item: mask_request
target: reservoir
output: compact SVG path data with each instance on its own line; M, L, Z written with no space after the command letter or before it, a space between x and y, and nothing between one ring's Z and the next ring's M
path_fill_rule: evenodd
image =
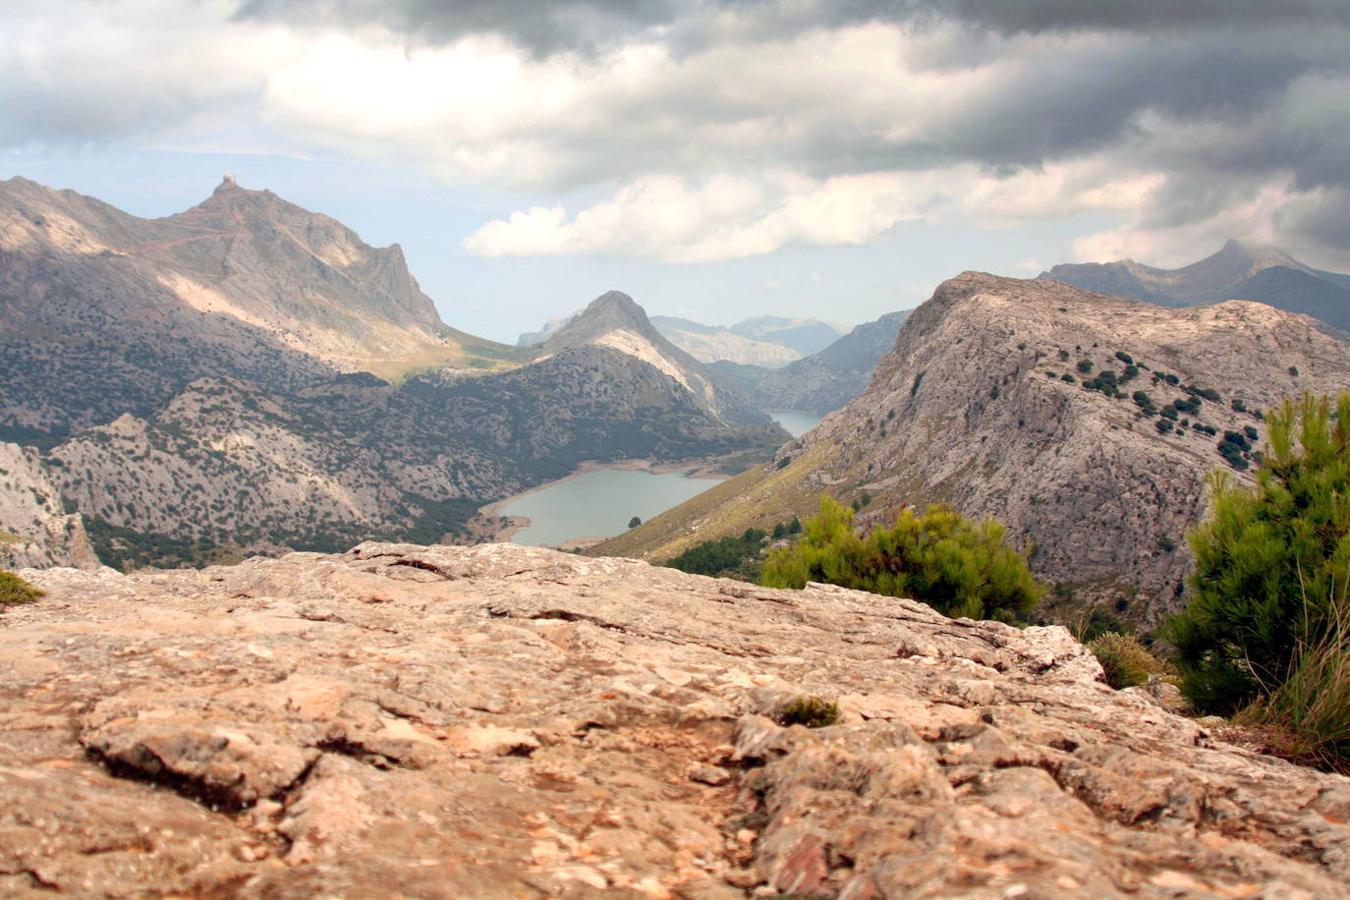
M795 411L781 411L768 414L793 437L798 437L815 427L820 422L822 417L811 413Z
M654 473L631 469L603 469L582 473L544 486L506 501L497 508L498 515L527 517L531 522L509 539L518 544L536 546L558 546L570 540L585 537L610 537L625 531L631 518L637 515L644 521L720 483L721 478L689 477L683 472Z

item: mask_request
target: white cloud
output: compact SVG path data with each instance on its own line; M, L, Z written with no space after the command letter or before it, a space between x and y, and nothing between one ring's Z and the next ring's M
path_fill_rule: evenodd
M817 180L788 175L758 183L730 177L716 177L695 188L675 176L644 178L620 189L612 199L587 207L569 219L563 207L535 207L486 224L465 239L465 248L479 256L508 256L576 254L610 254L654 258L673 263L703 263L768 253L794 242L823 245L864 244L899 223L918 219L913 181L902 173L878 173Z

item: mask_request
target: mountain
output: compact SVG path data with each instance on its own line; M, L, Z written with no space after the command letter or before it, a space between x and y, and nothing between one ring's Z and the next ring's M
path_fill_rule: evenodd
M736 333L725 327L704 325L682 318L657 316L651 319L654 326L670 341L704 363L727 361L739 364L778 368L802 357L801 352L785 345L766 340L756 340Z
M631 298L601 298L543 348L519 350L468 336L442 324L394 248L375 251L338 222L226 180L204 204L159 221L138 219L91 199L13 179L0 189L0 368L0 433L46 450L47 476L81 516L104 561L149 564L222 560L253 550L338 549L374 535L434 541L447 534L465 536L478 507L571 472L582 462L648 458L670 462L742 455L762 459L787 436L698 363L660 337ZM0 505L0 528L23 536L30 512Z
M968 272L945 283L905 323L892 351L880 362L868 390L806 435L781 447L774 462L741 474L636 529L593 548L594 553L665 560L698 542L812 513L821 492L863 504L860 522L890 521L902 505L946 501L971 516L993 515L1006 524L1015 544L1035 548L1031 564L1040 577L1059 585L1046 610L1053 616L1097 602L1126 622L1153 622L1174 603L1190 563L1183 534L1205 511L1205 475L1228 464L1218 445L1231 430L1260 450L1265 424L1252 413L1300 391L1331 392L1350 386L1350 349L1305 317L1244 300L1179 310L1095 294L1057 281L1008 279ZM1167 419L1151 414L1130 398L1142 390L1155 411L1179 401L1198 410ZM1231 442L1227 455L1248 464Z
M515 350L448 328L410 274L399 247L372 248L339 222L286 202L270 192L245 190L227 177L206 201L183 213L160 219L139 219L92 198L15 178L0 183L0 319L5 327L0 343L0 407L5 413L0 432L22 441L49 443L78 428L109 422L125 411L150 412L198 377L231 376L288 391L337 371L370 371L388 377L440 365L496 367L517 358Z
M1350 875L1350 789L1345 778L1260 755L1227 741L1235 733L1167 710L1165 686L1109 690L1097 660L1063 629L946 619L921 603L825 586L777 591L614 559L599 560L507 544L463 548L366 543L343 555L296 554L201 572L24 572L49 596L3 613L5 756L0 798L6 817L0 876L6 895L149 896L581 898L902 897L1342 897ZM786 707L814 696L838 707L838 724L807 728Z
M97 568L98 561L88 538L80 515L67 513L62 497L51 470L36 450L9 443L0 443L0 568L11 569L24 567L71 566L82 568Z
M1153 268L1130 260L1106 263L1060 264L1037 277L1061 281L1098 292L1177 307L1200 305L1231 299L1256 300L1284 310L1306 314L1343 331L1350 330L1350 276L1314 270L1278 249L1249 246L1230 239L1219 252L1194 264L1175 270Z
M691 355L673 344L652 324L641 307L629 296L617 291L610 291L598 298L545 342L540 349L545 356L580 347L600 347L626 354L651 366L667 375L682 386L711 414L729 425L746 426L766 426L771 420L746 400L737 388Z
M888 313L875 321L860 325L822 350L777 370L765 373L754 381L750 396L761 409L776 411L785 410L806 412L823 415L843 406L866 389L878 361L890 350L909 311Z
M814 319L795 319L773 316L763 316L744 320L729 327L732 333L748 338L775 343L791 348L804 356L819 352L841 336L842 332L830 324Z
M711 326L680 317L654 316L649 319L658 332L674 345L704 364L725 362L769 368L777 368L823 349L841 335L832 325L815 320L803 320L769 316L748 319L731 326ZM528 347L542 344L565 327L578 314L549 320L540 331L521 333L517 346Z

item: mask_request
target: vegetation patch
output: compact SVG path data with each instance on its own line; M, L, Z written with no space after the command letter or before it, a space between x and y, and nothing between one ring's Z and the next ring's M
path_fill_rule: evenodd
M1096 657L1102 666L1107 683L1114 689L1119 690L1145 683L1151 675L1164 675L1171 671L1167 664L1151 653L1135 636L1116 632L1111 632L1102 635L1088 643L1087 647Z
M34 602L46 594L14 573L4 570L0 570L0 609L9 606Z
M908 507L901 511L894 527L876 527L863 538L852 527L853 511L827 496L821 496L819 514L803 522L803 536L795 545L769 553L760 580L764 586L802 588L809 581L828 583L889 596L919 599L947 615L1015 621L1025 618L1038 604L1045 590L1030 574L1026 555L1005 544L1004 526L991 519L971 521L945 505L934 504L921 514Z
M840 718L840 711L836 703L817 696L799 696L775 710L774 719L780 726L802 725L808 728L821 728L836 724Z
M1291 757L1350 771L1350 501L1350 392L1339 397L1333 414L1331 400L1306 395L1297 402L1289 401L1268 416L1267 450L1259 461L1254 488L1237 485L1222 472L1212 477L1212 516L1190 536L1197 567L1190 579L1190 605L1166 623L1163 636L1177 648L1183 693L1201 711L1223 715L1241 714L1239 719L1287 733Z

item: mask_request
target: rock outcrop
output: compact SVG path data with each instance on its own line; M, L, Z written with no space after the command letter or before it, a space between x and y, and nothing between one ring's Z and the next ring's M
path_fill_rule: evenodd
M1350 868L1350 781L1257 756L1160 707L1144 692L1107 689L1095 660L1063 630L946 619L921 604L815 585L796 593L692 576L630 560L592 559L504 544L463 548L365 544L342 556L299 554L227 567L136 575L57 569L23 573L50 593L41 603L7 611L0 621L0 892L236 896L583 896L721 898L783 894L826 897L1345 897ZM838 703L838 723L815 729L782 722L784 706L807 695Z
M49 470L36 450L9 443L0 443L0 568L64 566L83 568L97 568L99 563L86 534L81 515L65 513L61 494Z

